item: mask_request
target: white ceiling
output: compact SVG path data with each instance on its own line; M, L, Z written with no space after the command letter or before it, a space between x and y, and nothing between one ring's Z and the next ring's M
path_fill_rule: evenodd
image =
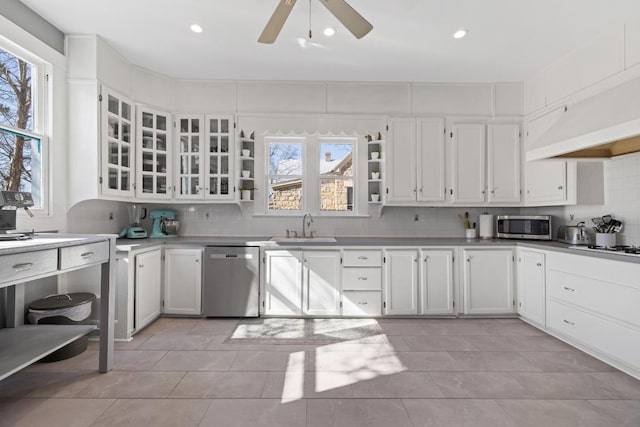
M276 43L272 45L258 44L257 39L279 0L23 0L24 3L67 34L97 33L133 63L172 77L189 79L454 82L520 81L529 77L560 56L607 29L640 19L640 0L347 0L353 7L374 25L373 31L358 41L316 0L298 0ZM310 3L314 46L302 48L296 39L306 37L309 27L309 11ZM452 33L459 28L469 29L469 35L463 40L453 40ZM338 32L332 39L322 36L322 28L333 26ZM188 30L191 23L199 23L204 29L204 33L196 34Z

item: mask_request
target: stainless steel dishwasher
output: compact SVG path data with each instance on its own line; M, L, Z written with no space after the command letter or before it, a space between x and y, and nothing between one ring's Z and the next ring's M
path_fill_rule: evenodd
M205 259L203 273L203 307L204 315L208 317L258 317L259 313L259 247L219 247L207 246L204 252Z

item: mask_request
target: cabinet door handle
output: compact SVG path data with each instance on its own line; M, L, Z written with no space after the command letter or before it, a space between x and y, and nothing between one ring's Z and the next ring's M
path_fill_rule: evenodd
M369 258L366 256L359 256L358 259L362 260L366 260Z
M144 266L145 265L141 264L137 267L139 268L143 268Z
M558 190L562 190L563 188L563 186L558 186Z
M565 319L563 319L563 322L569 325L574 326L575 326L575 323Z
M16 272L27 271L31 269L33 265L33 263L20 263L12 266L12 267L15 271Z
M537 265L536 263L537 267L541 267L542 265L542 263L537 263Z
M358 276L358 280L364 281L368 280L368 278L363 276L359 277Z
M94 256L94 252L85 252L80 255L82 259L89 259L93 257Z
M368 302L366 301L360 301L356 303L359 305L368 305Z
M422 193L423 192L423 188L424 187L420 188L420 192Z
M417 192L417 188L414 188L413 191L415 194Z
M574 288L566 287L568 286L563 286L563 289L570 292L575 292L575 289Z

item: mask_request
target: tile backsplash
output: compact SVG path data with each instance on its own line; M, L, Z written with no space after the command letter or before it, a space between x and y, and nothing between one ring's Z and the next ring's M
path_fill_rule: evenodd
M615 159L604 161L605 205L581 205L561 207L521 208L488 208L440 207L436 208L398 207L384 207L381 216L375 214L370 217L315 217L311 228L320 236L355 236L446 237L464 237L464 230L458 216L468 210L472 221L478 222L478 216L486 211L491 214L549 214L554 216L555 226L585 221L590 231L592 217L610 214L624 223L623 231L618 235L618 243L640 245L640 154L634 154ZM221 236L284 236L287 228L301 232L302 221L300 216L291 217L257 216L242 212L236 204L185 205L145 204L146 208L170 207L176 210L181 223L179 235ZM127 203L94 200L80 203L71 209L68 216L68 228L70 232L89 233L117 233L128 225ZM151 222L147 218L142 225L150 232Z

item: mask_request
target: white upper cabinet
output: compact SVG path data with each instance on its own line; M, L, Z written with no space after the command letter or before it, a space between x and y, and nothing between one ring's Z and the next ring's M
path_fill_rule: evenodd
M526 183L525 200L528 205L562 204L567 201L567 162L561 161L532 161L525 163L525 177Z
M432 202L445 201L445 152L444 121L441 119L435 119L421 118L417 120L417 158L418 164L417 169L418 177L417 182L418 184L417 201Z
M146 199L172 199L171 158L172 154L171 145L171 114L155 110L142 106L137 106L136 167L136 197Z
M387 204L415 204L419 202L441 202L445 200L444 190L445 170L444 120L436 118L398 118L390 120L389 135L390 142L386 161L388 166L387 181L388 187Z
M103 86L101 98L101 119L102 173L101 179L102 195L132 197L134 192L133 185L134 166L133 162L134 150L133 140L134 136L134 109L132 101L121 95Z
M520 195L521 190L520 181L520 126L517 124L489 124L487 128L487 157L488 161L487 168L488 188L487 201L490 203L519 203L521 198Z
M234 200L235 191L233 173L234 155L233 118L229 116L177 115L176 119L176 160L177 164L176 175L176 199Z
M387 165L387 185L388 185L386 202L392 204L415 203L417 195L417 177L416 150L416 130L415 119L411 118L395 118L389 120L389 146L386 159Z
M451 200L455 203L461 204L468 203L484 203L486 191L485 178L485 160L486 154L485 125L480 123L457 123L452 126L452 140L453 144L452 151L452 179Z

